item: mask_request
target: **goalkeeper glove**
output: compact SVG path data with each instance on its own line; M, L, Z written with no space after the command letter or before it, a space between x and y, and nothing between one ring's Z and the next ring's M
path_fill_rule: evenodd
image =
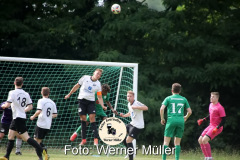
M203 119L199 119L197 122L200 127L201 123L202 125Z
M204 119L199 119L197 122L199 126L204 122L202 121L206 121L206 118L202 118Z
M217 127L213 129L212 133L215 134L217 133L218 129Z

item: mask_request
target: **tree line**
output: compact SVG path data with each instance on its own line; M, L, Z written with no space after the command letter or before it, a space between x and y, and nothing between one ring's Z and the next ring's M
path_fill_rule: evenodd
M130 62L139 63L139 95L138 99L149 107L149 111L144 113L146 125L144 132L140 136L139 144L145 143L154 144L162 143L163 139L164 128L160 123L159 109L164 98L171 94L171 84L177 82L181 84L183 89L181 94L187 98L194 113L186 123L184 136L182 142L183 148L193 148L198 147L197 139L205 126L198 127L196 122L198 118L207 117L210 94L211 91L220 91L220 102L225 108L227 116L224 132L211 144L215 147L225 149L240 148L239 141L240 141L239 130L240 115L238 97L239 99L240 81L240 0L234 0L225 1L219 0L208 1L200 0L164 0L167 10L160 12L151 9L139 2L131 0L121 2L117 0L106 1L104 7L97 6L97 1L81 0L62 0L45 2L2 0L0 4L0 56L47 58L120 62ZM114 3L120 3L122 10L118 15L111 14L110 7Z

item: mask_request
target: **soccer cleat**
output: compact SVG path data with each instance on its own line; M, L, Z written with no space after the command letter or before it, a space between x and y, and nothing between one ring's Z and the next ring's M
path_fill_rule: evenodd
M0 160L9 160L9 159L5 157L1 157Z
M17 152L14 154L18 155L22 155L22 153L21 152Z
M87 143L86 140L87 139L82 139L81 143L78 145L85 145Z
M77 133L75 131L70 138L70 141L74 141L76 138L77 137Z
M94 145L96 145L97 147L98 143L98 139L96 138L94 138Z
M49 160L49 155L47 154L45 149L44 148L42 153L44 156L44 160Z

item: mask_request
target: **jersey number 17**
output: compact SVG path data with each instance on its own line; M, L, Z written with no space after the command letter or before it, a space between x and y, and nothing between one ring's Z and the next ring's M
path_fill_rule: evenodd
M181 113L181 110L184 105L185 104L179 103L177 103L177 107L176 107L175 103L171 103L172 107L172 112L171 113ZM177 108L177 112L176 111Z

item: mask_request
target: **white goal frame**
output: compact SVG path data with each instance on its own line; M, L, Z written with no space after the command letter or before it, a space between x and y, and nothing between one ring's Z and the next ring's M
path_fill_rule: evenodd
M0 56L0 61L4 61L21 62L40 63L44 63L61 64L65 64L82 65L101 66L110 66L121 67L121 71L120 76L122 76L122 71L123 67L132 67L134 71L133 76L133 91L135 94L135 99L137 100L138 82L138 63L129 63L111 62L93 61L89 61L73 60L69 60L53 59L49 59L33 58L15 57L10 57ZM117 103L119 91L120 83L121 83L120 80L122 79L119 79L118 89L116 98L117 98L115 102ZM116 103L115 106L117 106Z

